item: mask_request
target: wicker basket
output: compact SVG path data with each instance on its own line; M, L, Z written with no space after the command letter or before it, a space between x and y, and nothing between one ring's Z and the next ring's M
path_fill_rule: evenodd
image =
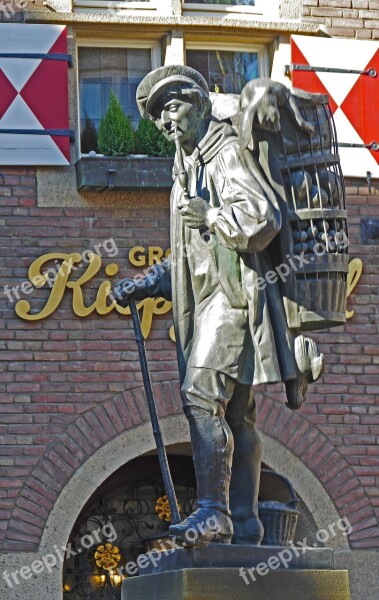
M264 537L261 545L278 546L289 546L291 542L295 540L295 535L298 517L300 513L297 509L298 499L295 491L290 481L285 477L271 471L262 470L262 475L266 474L272 477L278 478L282 484L284 483L288 489L291 497L290 501L286 503L275 500L265 500L258 503L259 516L264 528Z
M309 331L333 327L346 323L347 276L348 272L348 237L344 182L341 170L334 124L327 96L292 90L302 117L314 125L314 134L310 135L296 127L287 107L281 107L281 132L273 133L255 128L255 146L259 148L261 166L272 186L277 193L283 218L283 226L275 244L279 243L280 248L276 266L285 265L289 272L282 280L283 300L289 327ZM304 263L298 260L303 255Z

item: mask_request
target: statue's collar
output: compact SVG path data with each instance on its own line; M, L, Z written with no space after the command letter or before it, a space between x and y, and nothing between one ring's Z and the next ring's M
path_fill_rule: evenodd
M216 117L211 117L209 121L208 131L190 156L184 156L184 164L192 167L197 164L206 164L211 161L225 144L235 141L237 137L233 129L229 124L219 121ZM175 158L174 169L173 171L174 179L179 171L177 158Z
M190 158L195 162L197 162L205 164L212 160L222 147L226 144L237 139L235 133L230 125L212 117L209 123L208 131L195 149Z

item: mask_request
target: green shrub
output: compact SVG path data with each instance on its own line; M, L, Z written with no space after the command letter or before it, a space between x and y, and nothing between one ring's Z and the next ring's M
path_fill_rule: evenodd
M139 122L135 135L135 152L139 154L146 154L150 156L162 156L160 157L173 156L175 153L175 144L168 141L158 129L151 120L141 119Z
M85 113L85 119L83 127L81 131L81 152L85 154L89 153L90 151L94 151L98 154L97 135L97 131L94 123L87 113Z
M100 152L109 156L124 156L129 154L133 151L134 143L134 134L130 119L124 113L121 105L115 94L111 90L107 112L100 122L97 141Z

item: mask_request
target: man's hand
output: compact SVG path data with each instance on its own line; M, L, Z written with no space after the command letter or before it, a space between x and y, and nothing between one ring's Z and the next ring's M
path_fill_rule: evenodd
M185 224L187 226L193 229L197 229L206 228L209 226L208 217L209 212L211 208L207 202L200 197L194 197L185 202L178 204L179 210Z
M118 283L113 290L113 296L117 303L124 308L128 305L128 301L131 296L136 300L142 300L149 296L146 290L146 277L141 281L136 282L134 279L126 278Z

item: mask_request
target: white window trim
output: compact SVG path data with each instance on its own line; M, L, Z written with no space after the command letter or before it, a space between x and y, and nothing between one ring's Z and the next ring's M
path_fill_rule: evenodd
M255 0L255 6L236 5L220 4L211 4L189 3L184 0L182 0L182 5L183 11L191 11L212 13L222 13L221 17L229 13L231 14L240 13L247 15L263 15L267 9L267 0Z
M159 0L150 0L143 2L136 0L129 1L121 0L74 0L74 7L83 8L93 8L98 9L105 8L110 11L114 10L121 11L131 11L134 15L136 11L158 11L158 4Z
M106 40L99 38L90 38L80 39L77 40L76 59L78 62L78 51L79 47L117 48L134 49L151 49L151 60L152 70L161 66L161 46L159 41L122 40ZM79 78L79 71L78 76Z
M259 77L269 77L269 59L267 50L265 46L261 44L250 44L246 42L241 44L221 42L222 47L217 47L217 42L185 42L185 50L212 50L240 52L248 52L250 53L254 52L258 54Z
M80 100L79 77L79 47L85 47L108 48L141 49L151 49L151 69L153 70L161 66L161 47L160 42L155 41L119 40L102 40L98 38L90 38L82 39L78 38L76 46L76 65L78 65L76 76L77 98L77 127L78 129L76 137L78 141L78 154L80 158L88 155L81 153L80 140Z

